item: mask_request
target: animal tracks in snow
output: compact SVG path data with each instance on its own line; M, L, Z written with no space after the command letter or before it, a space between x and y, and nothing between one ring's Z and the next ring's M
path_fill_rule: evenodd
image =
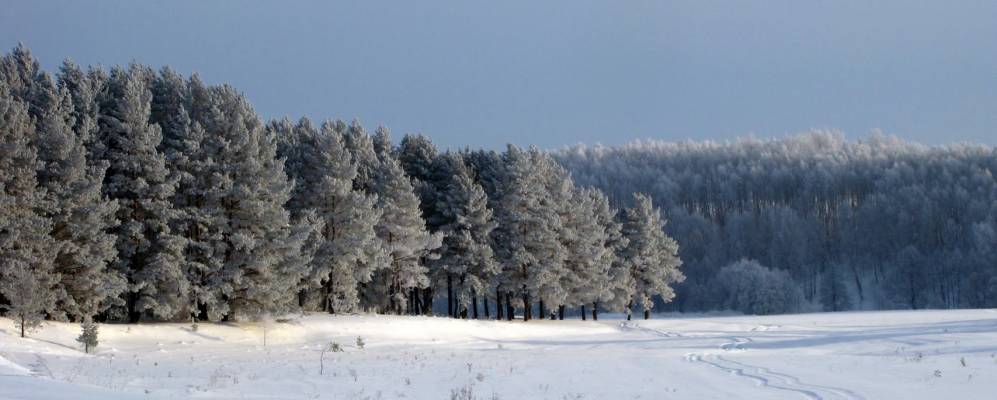
M631 322L622 322L619 327L624 331L637 331L668 338L698 338L706 340L719 339L725 341L717 345L717 351L699 353L695 352L684 355L686 361L704 364L721 370L727 373L752 380L759 386L771 389L794 393L805 399L814 400L864 400L864 397L848 389L806 383L802 382L800 378L786 373L774 371L768 368L733 360L724 355L748 351L754 340L748 337L738 336L716 336L705 334L701 336L675 333L641 326L637 323ZM765 329L751 329L752 332L767 331L769 327Z

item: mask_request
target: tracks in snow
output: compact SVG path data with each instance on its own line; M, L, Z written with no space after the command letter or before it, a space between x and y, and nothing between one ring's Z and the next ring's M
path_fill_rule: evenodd
M850 390L842 388L804 383L798 377L785 373L773 371L768 368L729 359L725 354L747 351L753 340L747 337L735 336L703 336L702 339L721 339L726 341L718 345L718 352L694 353L686 354L685 360L691 362L702 363L734 375L750 379L759 386L796 394L808 400L864 400L864 397ZM637 323L625 322L620 325L621 330L628 331L639 331L663 337L690 337L682 334L641 327Z
M806 399L813 400L827 400L831 399L854 400L860 400L865 399L856 393L847 389L818 385L804 383L798 378L788 374L772 371L767 368L731 360L719 354L700 354L692 353L685 356L687 361L706 364L731 374L753 380L758 386L795 393Z

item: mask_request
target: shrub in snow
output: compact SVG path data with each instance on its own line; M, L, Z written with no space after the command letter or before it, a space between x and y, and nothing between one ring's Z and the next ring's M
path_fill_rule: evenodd
M743 259L721 269L712 282L712 287L717 299L716 308L733 310L749 314L757 314L761 315L793 312L799 310L802 296L792 279L785 271L768 269L754 260Z
M324 357L327 352L342 352L343 350L340 344L336 342L331 342L329 346L323 348L320 354L320 375L324 375Z
M84 350L87 354L98 345L98 325L88 318L82 324L82 332L80 336L76 338L76 341L80 343L84 346Z
M45 309L50 308L55 299L54 294L48 290L54 279L51 275L40 273L27 267L26 263L14 262L4 266L5 272L4 280L0 280L0 293L8 300L9 304L3 305L8 317L14 320L16 328L20 331L20 336L25 337L26 333L38 328L42 323Z
M474 394L473 385L469 384L465 386L460 388L452 389L450 393L450 400L473 400L484 399L479 397ZM499 399L498 395L494 394L490 398L490 400L497 400Z

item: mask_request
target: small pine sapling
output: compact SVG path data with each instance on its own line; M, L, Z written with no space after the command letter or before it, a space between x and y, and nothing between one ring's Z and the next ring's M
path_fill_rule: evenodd
M91 349L95 349L98 344L98 325L89 318L86 318L82 324L82 331L79 337L75 340L83 345L85 353L90 353Z

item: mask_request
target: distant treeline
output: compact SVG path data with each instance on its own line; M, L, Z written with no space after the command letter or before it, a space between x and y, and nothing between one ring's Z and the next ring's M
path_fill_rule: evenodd
M344 313L363 311L430 315L446 298L446 314L466 318L563 318L566 309L597 316L597 310L644 310L646 318L654 303L673 299L671 285L682 280L677 243L664 233L665 221L647 196L631 194L633 206L618 212L601 191L575 186L568 172L543 151L510 147L505 151L439 151L424 135L407 135L395 146L384 127L369 135L358 122L262 121L239 92L228 86L208 86L196 76L184 77L167 68L157 71L144 66L84 69L67 60L54 76L42 70L26 48L19 46L0 60L0 307L23 327L36 325L42 318L77 321L207 320L248 319L302 310Z
M620 205L628 204L631 190L648 193L669 217L668 232L681 244L680 255L687 280L676 287L677 299L669 308L691 311L731 308L751 311L753 299L733 294L743 292L731 282L729 264L748 258L785 276L765 279L789 282L781 286L799 291L789 296L797 309L847 310L851 309L997 307L997 149L980 145L921 146L878 134L852 143L835 133L817 132L778 140L745 139L727 143L705 142L637 142L621 147L568 148L555 154L578 184L598 187Z

